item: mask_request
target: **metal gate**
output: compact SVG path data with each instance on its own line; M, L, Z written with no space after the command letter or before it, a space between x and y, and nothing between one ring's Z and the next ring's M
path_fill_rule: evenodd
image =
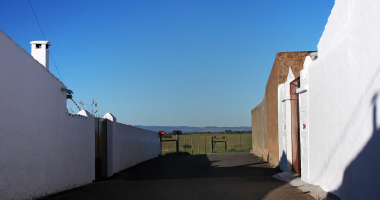
M99 118L95 118L95 181L98 181L103 180L107 178L107 119Z
M298 95L296 92L296 88L297 90L300 86L300 77L298 77L290 83L291 108L291 130L292 150L292 163L293 169L297 174L301 175L300 150L300 141L299 122L299 112L298 108L299 106Z

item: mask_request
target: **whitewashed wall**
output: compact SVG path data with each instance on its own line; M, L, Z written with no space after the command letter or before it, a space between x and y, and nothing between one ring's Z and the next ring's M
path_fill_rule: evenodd
M144 161L157 157L161 154L160 143L158 139L158 134L157 132L144 129L116 122L116 119L112 114L108 113L102 118L106 118L113 121L107 125L107 129L112 126L113 131L112 135L109 129L107 134L113 136L108 138L112 139L113 144L108 143L109 148L112 146L112 150L108 148L108 152L112 151L112 156L110 153L108 156L108 167L112 169L112 174L109 170L108 176L113 174Z
M0 161L0 199L28 199L48 194L91 182L94 178L94 151L94 120L82 117L74 117L66 115L66 93L61 91L61 87L66 87L38 62L1 31L0 32Z
M161 153L160 148L160 144L157 132L151 131L120 123L115 123L114 138L114 164L113 169L115 173L144 161L157 157Z
M278 85L278 131L279 153L279 157L280 163L279 161L279 166L282 171L288 171L287 150L287 146L286 125L286 102L285 98L286 94L285 87L285 83Z
M279 136L279 147L280 165L280 169L284 171L292 171L292 156L291 133L291 114L290 91L290 84L295 78L290 65L289 70L286 82L278 86L278 108Z
M299 127L300 139L301 169L301 180L308 182L310 173L309 174L310 169L309 160L309 141L310 143L309 136L309 96L308 89L309 85L308 78L308 69L311 63L313 62L310 56L306 56L303 66L303 70L300 71L300 88L297 89L297 93L299 94L298 100L299 106Z
M343 199L377 199L380 195L378 184L380 180L380 144L380 118L379 114L380 98L378 98L380 90L380 0L336 0L335 4L318 46L319 58L310 65L309 72L309 133L310 183L320 185L324 190L333 192Z

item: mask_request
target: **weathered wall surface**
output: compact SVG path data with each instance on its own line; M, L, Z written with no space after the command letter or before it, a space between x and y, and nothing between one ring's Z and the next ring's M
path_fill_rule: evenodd
M277 58L279 54L278 52L275 62L273 66L267 83L265 92L266 108L267 133L268 147L268 159L269 163L277 166L279 164L278 135L278 102L277 104L278 96L277 91L278 87L279 69L280 68L278 64L279 62Z
M277 53L277 54L273 67L276 67L278 71L278 85L286 82L289 70L289 66L292 66L292 71L294 75L295 79L296 78L300 76L300 72L303 68L303 65L306 57L310 55L308 54L316 51L301 51L299 52L281 52Z
M289 70L289 66L292 66L293 73L297 78L300 74L300 70L302 70L304 61L306 56L308 56L311 51L303 51L301 52L281 52L277 53L266 87L265 93L266 105L266 114L268 146L268 152L269 162L276 166L279 165L279 161L280 155L279 156L278 116L278 86L286 81L288 74Z
M94 119L77 116L69 116L66 112L66 93L61 91L61 87L66 87L38 62L1 31L0 32L0 138L0 199L26 199L36 197L66 189L90 182L94 179L95 172L93 163L95 158L94 151Z
M380 167L380 114L380 59L379 55L380 49L380 0L336 0L324 32L318 45L319 58L310 64L308 76L309 82L309 133L310 183L320 185L324 190L333 192L343 199L377 199L380 195L378 185L380 178L378 171Z
M252 153L261 157L266 161L268 160L268 152L267 143L268 145L267 136L266 111L265 104L266 104L265 97L264 100L257 106L252 110L251 109L252 129Z

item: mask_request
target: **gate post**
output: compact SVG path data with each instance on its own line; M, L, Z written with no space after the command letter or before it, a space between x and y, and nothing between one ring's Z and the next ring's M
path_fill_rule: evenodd
M200 140L198 135L198 154L200 154Z
M207 147L206 143L207 145L206 140L206 135L205 138L205 154L207 154L206 145Z
M161 149L160 154L161 156L162 154L162 136L163 135L159 134L160 138L160 151Z
M191 144L192 156L193 154L193 140L191 136Z
M179 142L178 133L176 136L176 151L178 154L179 150Z
M225 136L225 151L227 151L227 136Z
M186 141L186 137L184 137L184 146L185 152L187 152Z
M239 135L239 144L241 150L241 135Z
M211 137L211 153L213 153L213 147L214 149L213 144L213 137Z

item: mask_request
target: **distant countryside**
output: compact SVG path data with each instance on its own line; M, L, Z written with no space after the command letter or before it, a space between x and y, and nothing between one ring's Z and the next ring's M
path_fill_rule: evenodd
M192 155L203 154L211 153L211 140L216 141L226 141L227 145L227 150L225 150L225 142L218 142L214 143L214 153L242 152L250 152L252 148L252 131L235 131L227 130L224 132L204 132L186 133L182 134L182 132L178 130L174 130L172 133L168 133L163 136L162 140L172 140L176 139L178 133L179 145L179 152L186 152ZM170 153L174 153L176 150L176 141L170 142L162 142L162 155Z

